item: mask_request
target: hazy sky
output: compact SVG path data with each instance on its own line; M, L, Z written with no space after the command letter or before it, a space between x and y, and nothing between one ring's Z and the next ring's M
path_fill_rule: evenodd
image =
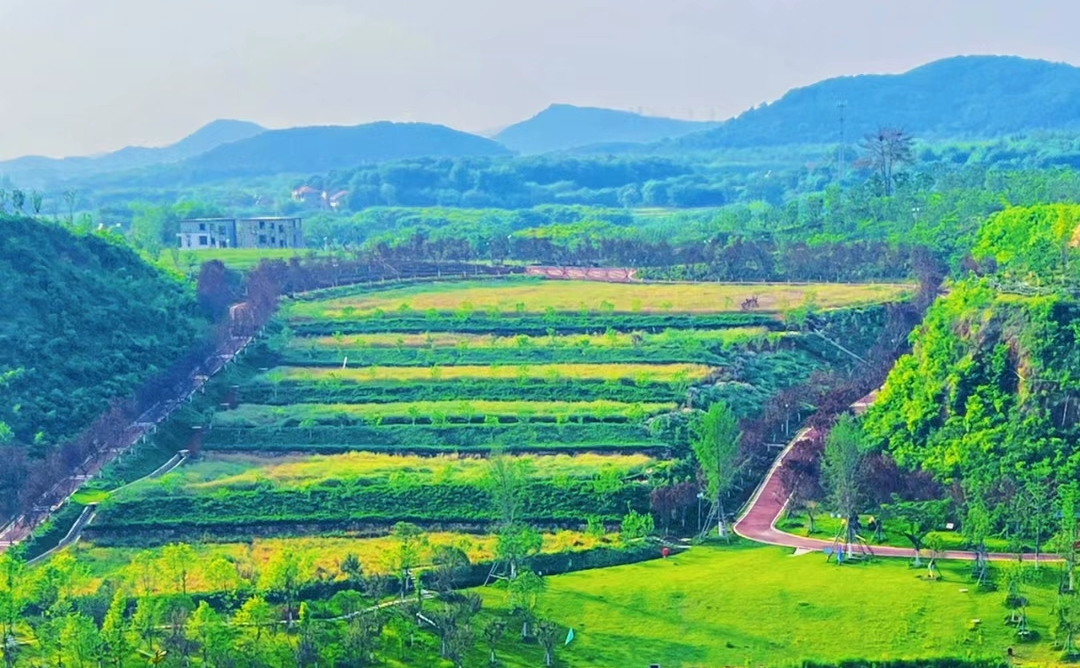
M355 124L383 119L438 122L469 131L486 130L526 118L553 102L611 107L684 117L722 119L802 85L835 75L902 71L937 58L966 53L1007 53L1080 64L1080 42L1075 35L1080 6L1075 0L531 0L0 0L0 158L26 154L67 155L101 152L132 144L168 144L214 118L241 118L272 127L318 124Z

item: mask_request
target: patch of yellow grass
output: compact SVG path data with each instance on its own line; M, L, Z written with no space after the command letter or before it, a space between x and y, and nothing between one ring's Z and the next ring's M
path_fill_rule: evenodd
M193 562L187 585L189 594L210 593L221 589L220 575L209 573L206 565L223 560L234 567L236 580L257 577L276 558L285 553L293 553L299 558L301 582L344 579L339 566L348 554L354 554L359 558L365 574L387 574L392 570L392 556L398 544L393 537L338 536L330 537L258 538L248 543L208 543L193 545L197 558ZM79 563L89 570L89 578L79 588L85 595L97 591L104 582L123 584L131 594L144 595L146 583L150 585L152 593L172 593L176 585L164 575L164 569L151 566L148 574L132 562L137 554L142 553L140 559L161 560L162 548L114 548L83 544L75 551ZM446 533L428 533L419 560L419 568L430 566L435 550L442 546L452 546L464 550L472 563L493 560L496 540L495 536ZM592 536L581 532L561 531L543 535L543 553L555 553L591 549L613 538Z
M454 401L427 401L367 404L294 404L283 406L244 404L234 410L216 413L214 420L217 425L273 425L289 419L302 421L308 418L317 422L335 421L343 418L351 420L361 419L374 421L379 419L441 416L448 417L470 417L501 416L523 418L538 416L589 416L598 418L637 415L646 416L676 409L676 403L628 403L606 400L583 402L556 402L458 400Z
M744 327L716 330L673 330L657 334L634 334L618 332L608 334L540 336L505 336L438 332L424 334L384 333L315 337L293 337L287 347L297 350L316 348L345 349L382 348L427 348L436 349L467 348L486 349L490 348L513 349L534 347L545 348L589 347L624 348L643 346L661 345L691 340L709 344L731 345L770 336L769 330L763 327Z
M569 379L612 381L625 379L637 382L701 382L710 372L709 366L694 364L548 364L542 365L444 366L422 367L383 367L377 366L345 369L302 367L279 367L263 375L270 382L292 381L361 383L376 381L448 381L468 379L514 380L519 379L539 379L553 381Z
M598 312L709 313L739 311L743 300L757 296L759 311L777 312L811 303L820 309L899 300L911 294L913 286L909 284L731 284L711 283L689 284L625 284L571 281L522 281L513 283L469 282L408 287L394 290L365 293L319 302L299 303L290 308L290 315L298 317L341 318L369 315L378 309L388 313L407 311L422 312L432 310L443 312L489 311L504 313L543 313L549 309L559 312Z
M189 489L249 486L260 481L269 481L282 486L303 486L330 479L382 479L397 475L406 475L413 479L426 479L431 481L480 482L489 474L487 461L480 458L449 455L426 457L365 452L353 452L336 455L298 456L263 459L254 456L221 454L179 470L176 474L185 480ZM583 453L572 455L519 455L515 457L531 475L546 477L591 477L601 472L613 469L623 475L645 469L655 460L644 454L609 454ZM221 474L208 477L202 475L200 469L205 468ZM229 462L234 466L220 466Z

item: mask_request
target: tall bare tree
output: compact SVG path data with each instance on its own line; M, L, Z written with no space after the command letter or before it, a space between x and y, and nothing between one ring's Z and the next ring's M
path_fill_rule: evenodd
M881 181L885 196L892 196L896 177L896 170L900 166L914 162L913 143L914 137L901 128L880 127L877 131L865 135L859 145L863 152L859 164L876 172Z

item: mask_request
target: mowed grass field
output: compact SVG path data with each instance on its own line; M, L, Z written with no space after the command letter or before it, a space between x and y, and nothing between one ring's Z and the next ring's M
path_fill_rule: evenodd
M508 380L527 379L556 380L565 379L611 381L626 380L648 382L701 382L711 370L706 365L686 364L549 364L545 365L454 366L418 367L370 367L341 369L301 367L278 367L260 376L269 383L294 382L329 382L360 383L376 381L412 382L417 381L452 381L469 379L482 380Z
M295 337L288 342L287 347L296 350L304 350L312 348L333 349L395 348L427 348L436 349L469 348L519 349L525 347L554 348L577 347L605 347L624 348L697 342L708 345L736 345L770 337L784 336L780 333L771 333L764 327L737 327L718 330L670 330L657 334L633 334L613 331L605 334L549 336L505 336L435 332L427 334L387 333L313 337Z
M425 401L373 404L293 404L286 406L243 404L233 410L216 413L213 424L223 426L269 426L287 423L302 423L308 420L323 423L361 420L372 421L390 418L413 419L420 417L442 416L448 418L509 417L523 419L540 416L583 416L601 419L613 417L630 418L652 415L677 409L675 403L647 403L633 404L602 400L585 402L475 401L463 399L450 401Z
M425 312L431 310L443 312L480 311L521 314L554 312L576 312L715 313L739 311L743 300L757 296L759 311L776 312L809 304L825 309L899 300L910 294L914 287L906 284L725 284L715 283L685 284L621 284L596 282L523 280L508 282L464 282L406 287L392 290L369 292L317 302L301 302L288 307L289 317L308 319L337 319L370 315L378 310L387 313L407 311Z
M884 560L838 567L819 553L791 557L791 550L762 546L715 547L702 545L669 559L550 577L539 605L539 615L574 630L576 640L556 651L559 665L579 667L661 665L667 668L734 666L793 666L804 660L831 662L855 658L873 661L941 657L1004 659L1006 647L1013 647L1020 666L1056 664L1050 645L1053 606L1059 572L1046 566L1022 592L1030 599L1029 622L1043 640L1036 644L1017 644L1012 628L1004 624L1003 592L978 593L969 578L970 563L943 562L941 581L922 580L925 569L911 569L905 560ZM506 607L506 593L488 587L480 590L488 608Z
M170 252L164 252L158 259L158 264L168 269L183 271L193 266L197 270L205 262L217 259L231 269L244 270L254 268L262 259L281 260L287 261L294 257L328 257L333 254L304 249L232 249L179 250L175 255Z

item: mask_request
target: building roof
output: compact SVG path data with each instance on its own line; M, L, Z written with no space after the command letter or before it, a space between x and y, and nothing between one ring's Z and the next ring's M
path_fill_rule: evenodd
M183 223L212 223L250 221L299 221L303 219L298 216L256 216L252 217L230 217L208 218L198 218L184 219L179 222Z

